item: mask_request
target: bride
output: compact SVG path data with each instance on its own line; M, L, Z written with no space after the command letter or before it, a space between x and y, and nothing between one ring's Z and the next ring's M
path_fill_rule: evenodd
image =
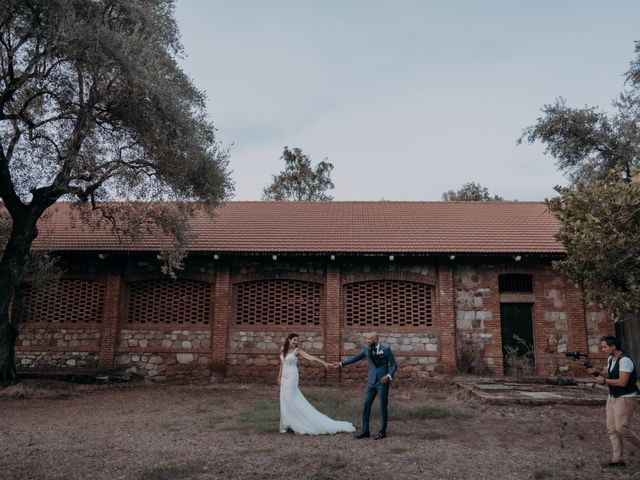
M299 357L320 363L326 368L330 365L325 362L307 353L297 347L299 335L292 333L286 339L280 355L281 360L278 381L280 388L280 432L285 433L289 428L297 434L307 434L314 435L343 432L352 432L356 429L350 422L333 420L315 409L306 399L298 388L298 381L299 377L297 363Z

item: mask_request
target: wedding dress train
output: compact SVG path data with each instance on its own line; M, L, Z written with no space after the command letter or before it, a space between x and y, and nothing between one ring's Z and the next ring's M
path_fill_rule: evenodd
M350 422L334 420L318 411L308 402L299 389L298 385L299 377L297 365L297 358L295 350L282 357L283 367L280 389L280 432L285 433L288 428L299 434L317 435L322 434L334 434L340 432L354 432L355 428Z

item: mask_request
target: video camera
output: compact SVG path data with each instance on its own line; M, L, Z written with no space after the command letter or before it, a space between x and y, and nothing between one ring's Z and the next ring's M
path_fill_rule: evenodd
M588 361L588 353L577 351L573 351L571 352L565 352L565 356L573 358L574 361L581 359L579 358L584 358L583 366L587 369L593 368L592 364ZM601 372L595 371L590 374L596 377L600 375Z

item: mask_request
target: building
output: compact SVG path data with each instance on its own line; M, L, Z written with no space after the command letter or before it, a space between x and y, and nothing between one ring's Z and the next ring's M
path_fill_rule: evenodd
M135 371L152 380L230 378L252 381L276 381L282 339L290 332L299 333L301 346L331 363L356 353L363 345L365 333L374 330L392 347L399 364L399 378L415 384L433 375L475 371L498 375L518 373L540 376L569 375L574 365L565 351L588 351L597 356L598 337L614 332L614 322L605 310L587 302L578 288L552 269L551 263L566 254L554 237L559 225L542 202L228 202L211 217L200 211L191 222L196 236L190 244L187 264L175 281L161 274L157 257L162 241L150 235L135 242L122 242L109 231L85 228L69 204L56 204L42 225L35 247L60 253L67 273L57 286L43 291L25 282L16 292L10 316L21 332L16 345L18 370L94 371L118 369ZM363 362L340 372L304 365L304 376L320 381L362 379Z

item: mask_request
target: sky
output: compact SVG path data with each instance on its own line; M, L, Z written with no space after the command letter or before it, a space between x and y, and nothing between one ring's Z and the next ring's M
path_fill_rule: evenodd
M258 200L273 176L283 169L282 152L285 146L301 148L314 164L325 159L333 164L334 200L440 200L444 192L474 180L508 200L541 200L554 195L553 186L567 183L541 145L516 145L523 129L535 123L541 108L562 95L570 107L597 106L612 112L611 103L625 87L624 76L634 55L634 41L640 40L640 1L632 0L606 2L599 0L414 0L383 1L370 0L177 0L176 12L185 51L182 68L208 97L207 109L221 145L230 148L230 168L235 185L235 200Z

